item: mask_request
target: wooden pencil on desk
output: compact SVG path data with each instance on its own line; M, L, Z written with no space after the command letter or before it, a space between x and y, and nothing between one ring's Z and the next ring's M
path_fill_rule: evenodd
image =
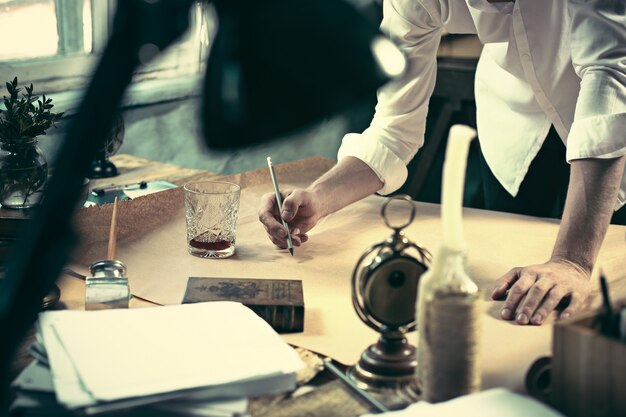
M109 237L107 255L107 260L114 260L116 253L117 228L117 206L118 200L117 196L115 196L112 213L111 224L110 226Z

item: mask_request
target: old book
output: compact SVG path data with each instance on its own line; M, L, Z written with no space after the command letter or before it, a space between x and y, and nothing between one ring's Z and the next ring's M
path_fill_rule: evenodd
M256 279L218 278L196 277L190 277L183 300L183 304L211 301L234 301L239 302L248 307L267 322L279 333L302 332L304 325L304 306L302 280Z

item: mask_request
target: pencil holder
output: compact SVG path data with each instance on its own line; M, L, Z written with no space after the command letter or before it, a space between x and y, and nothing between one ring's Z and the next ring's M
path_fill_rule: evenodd
M554 325L552 371L550 401L554 407L570 417L601 417L626 416L626 398L624 394L626 385L626 343L616 338L607 336L599 332L598 319L600 311L595 311L569 319L559 321ZM615 305L620 309L626 307L626 299Z

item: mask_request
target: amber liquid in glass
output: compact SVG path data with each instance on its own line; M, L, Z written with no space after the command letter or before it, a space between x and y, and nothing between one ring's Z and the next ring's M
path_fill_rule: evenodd
M201 241L196 238L190 240L189 245L195 248L205 250L209 250L216 251L225 250L232 246L232 242L227 241L223 240L213 242L209 242Z
M233 255L235 251L234 243L226 240L208 241L202 240L202 235L195 237L188 242L188 248L190 253L195 256L209 258L225 258Z

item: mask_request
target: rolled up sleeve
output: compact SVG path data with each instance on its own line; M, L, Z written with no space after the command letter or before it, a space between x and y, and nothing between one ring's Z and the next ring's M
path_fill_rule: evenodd
M571 40L572 60L575 70L581 79L581 85L576 107L575 117L567 142L567 162L578 159L591 158L611 159L626 155L626 17L624 0L589 1L585 0L569 0L569 11L571 19ZM624 206L626 202L626 172L622 177L615 210Z
M400 79L388 84L379 91L375 115L369 127L362 134L350 133L344 137L338 155L339 160L347 156L353 156L365 162L378 176L384 184L379 193L385 195L397 190L407 178L407 165L414 156L423 143L428 102L434 88L436 76L436 55L441 36L441 24L430 15L417 0L384 0L383 5L383 18L381 29L404 53L408 63L407 70Z
M571 40L572 60L575 70L581 79L581 87L577 101L574 121L567 142L567 161L584 158L614 158L626 154L626 17L624 9L624 0L606 0L602 1L570 0L568 9L571 17Z

